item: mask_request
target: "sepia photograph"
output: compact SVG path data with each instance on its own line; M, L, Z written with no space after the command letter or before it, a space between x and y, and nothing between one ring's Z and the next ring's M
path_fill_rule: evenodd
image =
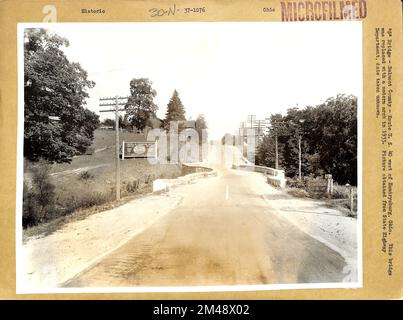
M321 288L362 288L362 136L363 80L362 21L338 22L245 22L18 23L18 166L16 222L17 293L96 292L177 292L263 290Z

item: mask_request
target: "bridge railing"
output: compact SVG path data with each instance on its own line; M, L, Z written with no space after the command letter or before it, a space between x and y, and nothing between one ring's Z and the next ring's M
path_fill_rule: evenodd
M277 187L284 188L285 188L286 184L285 174L284 170L278 170L273 168L262 166L247 164L235 165L235 164L231 167L234 169L245 170L263 173L267 176L267 182L272 185Z

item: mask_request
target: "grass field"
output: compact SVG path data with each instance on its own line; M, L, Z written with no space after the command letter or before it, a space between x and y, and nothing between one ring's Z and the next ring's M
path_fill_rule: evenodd
M54 208L43 218L41 222L52 220L71 213L76 210L88 208L110 202L115 199L115 132L111 130L95 130L93 146L95 153L91 155L82 155L74 157L70 163L52 164L48 173L49 180L55 187L55 195ZM180 165L172 164L163 164L151 165L145 158L132 158L121 161L121 191L122 197L145 193L151 191L153 179L161 178L175 178L182 174ZM44 166L40 163L29 163L25 161L24 180L31 187L32 171L33 167ZM144 136L127 132L121 132L119 141L146 141Z

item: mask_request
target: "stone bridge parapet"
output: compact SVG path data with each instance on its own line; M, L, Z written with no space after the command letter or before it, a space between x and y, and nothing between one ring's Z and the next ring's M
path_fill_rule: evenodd
M258 172L265 174L267 178L267 182L272 185L276 187L283 188L285 188L286 184L286 182L284 170L277 170L273 168L263 166L253 165L248 164L236 165L235 164L231 167L234 169L243 170Z

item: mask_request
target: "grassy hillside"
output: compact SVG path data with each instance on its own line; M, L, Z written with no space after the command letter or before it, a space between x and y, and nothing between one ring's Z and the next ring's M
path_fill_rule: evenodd
M94 140L92 146L95 151L93 155L80 155L73 158L71 163L54 164L52 167L52 173L82 168L114 163L115 155L115 130L101 130L99 129L94 131ZM146 141L146 137L142 135L136 134L130 132L122 131L120 134L120 145L123 140L127 142ZM133 162L141 162L140 159L134 160Z
M105 130L97 129L94 133L94 140L92 146L97 150L107 147L114 147L115 143L115 130ZM146 136L126 131L119 131L120 140L119 138L121 144L123 140L127 142L147 141Z
M55 164L51 165L46 175L49 182L55 186L55 196L54 202L42 220L48 221L70 213L78 209L86 208L115 200L115 132L111 130L95 130L93 146L97 152L91 155L82 155L74 157L71 163ZM121 161L121 189L122 197L151 191L152 181L159 178L173 178L181 175L181 169L179 165L171 164L163 164L151 165L146 158L131 158ZM29 191L35 193L35 183L33 183L33 168L48 167L43 163L33 163L25 162L24 180ZM120 141L146 141L144 136L122 131ZM39 210L37 207L29 210Z

